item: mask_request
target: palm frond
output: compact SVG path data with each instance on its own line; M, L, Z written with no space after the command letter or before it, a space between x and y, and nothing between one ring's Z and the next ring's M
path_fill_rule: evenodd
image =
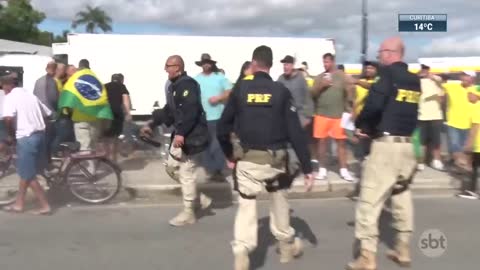
M77 13L74 20L72 22L72 28L76 28L79 25L85 25L86 31L90 33L94 33L96 28L100 29L104 32L108 32L112 31L112 18L103 10L100 7L96 6L87 5L84 10Z

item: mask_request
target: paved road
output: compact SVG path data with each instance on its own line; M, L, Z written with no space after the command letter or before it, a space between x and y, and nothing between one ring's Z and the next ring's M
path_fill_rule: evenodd
M166 222L178 209L177 205L155 206L124 205L119 207L82 207L62 208L52 217L41 217L0 213L0 270L18 270L25 269L48 270L66 269L73 270L95 269L114 270L191 270L231 269L232 257L229 244L231 236L235 207L213 210L213 214L203 217L197 225L181 229L169 227ZM288 265L280 265L273 246L274 242L268 231L267 206L263 202L260 207L261 227L260 247L253 255L253 269L343 269L351 254L353 228L347 224L352 220L354 204L347 200L309 200L307 201L295 201L292 206L294 210L293 225L306 240L306 250L303 258ZM448 248L445 254L439 258L431 259L423 255L419 249L415 246L413 269L429 270L478 269L477 259L480 254L480 237L478 233L480 229L480 202L449 198L417 198L416 203L417 225L416 242L424 230L434 228L440 229L448 238ZM379 269L398 269L382 256L379 259ZM384 226L383 238L388 239L389 233L388 226ZM381 254L385 251L386 247L384 243L380 247Z

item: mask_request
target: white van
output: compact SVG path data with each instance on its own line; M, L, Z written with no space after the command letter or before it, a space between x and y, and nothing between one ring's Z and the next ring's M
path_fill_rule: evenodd
M12 72L16 72L19 77L20 86L28 90L33 91L34 86L36 81L42 76L46 74L46 67L49 62L54 60L53 58L46 56L35 55L29 54L5 54L0 56L0 75L4 75Z

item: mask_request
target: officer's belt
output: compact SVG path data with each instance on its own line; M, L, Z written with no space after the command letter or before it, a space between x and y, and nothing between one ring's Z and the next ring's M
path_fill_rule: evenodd
M250 149L250 150L245 151L242 160L250 162L261 165L270 165L274 168L281 169L285 169L287 162L287 152L285 149L275 150L254 150Z
M292 183L296 176L296 172L290 172L289 163L289 157L287 149L271 150L251 150L245 150L241 160L261 165L269 165L273 168L286 171L274 178L266 181L266 185L265 187L268 192L274 192L281 189L285 189L290 187ZM249 196L241 192L238 188L238 184L236 176L236 168L233 175L234 183L234 190L237 190L242 198L247 199L255 199L255 196Z
M240 144L244 151L245 152L249 151L250 150L267 151L271 150L270 151L284 150L287 149L287 144L285 143L281 143L269 145L264 145L262 146L258 145L254 145L242 142Z
M411 137L401 136L384 135L384 136L379 137L375 140L377 140L381 142L398 143L411 143L412 141Z

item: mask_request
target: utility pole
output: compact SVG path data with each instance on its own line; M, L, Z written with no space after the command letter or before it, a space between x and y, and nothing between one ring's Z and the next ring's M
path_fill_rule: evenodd
M368 21L367 0L362 0L362 26L361 47L361 63L362 63L367 60L368 40Z

